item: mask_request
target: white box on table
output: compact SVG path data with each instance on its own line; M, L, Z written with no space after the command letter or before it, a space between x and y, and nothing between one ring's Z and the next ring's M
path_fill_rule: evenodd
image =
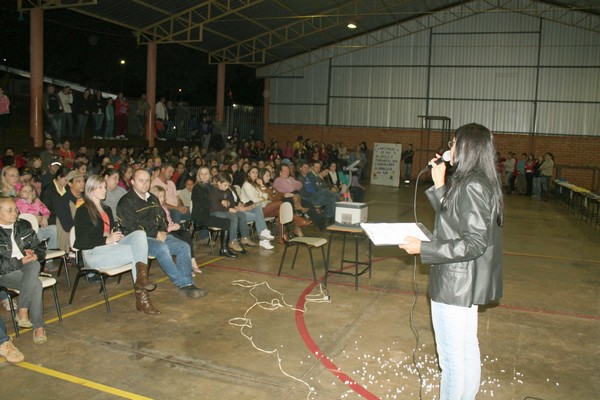
M358 224L362 222L366 222L368 217L368 207L367 203L349 202L336 202L335 219L336 223L348 225Z

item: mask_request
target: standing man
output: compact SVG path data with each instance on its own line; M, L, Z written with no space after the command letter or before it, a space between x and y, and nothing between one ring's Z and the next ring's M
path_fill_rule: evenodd
M62 121L63 106L59 97L55 92L55 86L50 83L47 87L47 91L43 97L43 108L51 129L46 130L45 136L49 139L53 137L49 134L54 132L54 139L57 143L61 143L62 129L61 125Z
M155 108L155 115L157 123L156 139L163 141L167 139L164 137L167 130L168 124L169 115L166 106L166 100L165 96L161 96L160 100L156 103ZM163 126L159 129L161 125Z
M73 112L72 108L73 102L73 95L69 86L65 86L58 94L59 97L63 106L62 123L62 130L64 134L65 138L71 138L73 133Z
M10 123L10 100L8 96L4 93L4 89L0 86L0 134L7 133Z
M146 99L146 95L147 94L143 93L138 101L136 105L136 116L138 121L138 125L140 130L139 136L144 138L146 129L146 120L148 111L150 107Z
M126 234L140 229L146 232L148 243L148 255L156 257L162 269L179 289L179 293L187 297L194 298L205 297L208 291L196 287L192 279L191 262L191 250L188 244L172 235L167 235L168 221L157 197L148 192L150 185L150 176L148 172L142 169L138 169L132 175L132 190L122 197L118 204L117 209L118 222L123 233ZM176 263L172 262L175 255Z
M406 150L402 152L401 159L404 163L404 184L409 186L412 175L412 167L414 154L413 145L409 143Z
M431 264L429 288L432 318L439 363L442 373L440 388L440 399L474 400L479 390L481 370L480 352L477 334L478 318L478 305L485 305L502 297L502 243L503 201L502 188L495 167L495 150L491 132L482 125L472 123L459 128L452 143L450 164L456 168L450 179L450 185L445 184L446 163L434 164L431 170L434 185L425 192L436 213L434 240L424 243L415 238L407 238L407 243L399 246L410 254L421 254L422 264Z

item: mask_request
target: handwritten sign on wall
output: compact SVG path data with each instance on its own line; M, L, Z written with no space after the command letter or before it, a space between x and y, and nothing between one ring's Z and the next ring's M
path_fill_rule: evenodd
M400 166L402 150L402 144L382 143L374 143L373 158L371 173L371 184L390 186L399 186L400 180Z

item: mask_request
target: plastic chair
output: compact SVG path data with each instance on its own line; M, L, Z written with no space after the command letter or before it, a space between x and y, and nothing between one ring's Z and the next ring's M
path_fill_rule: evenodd
M60 258L61 260L57 273L57 277L60 276L61 271L64 265L67 282L69 287L71 286L69 273L67 265L67 254L65 251L58 249L46 249L46 254L44 262L55 259ZM37 234L39 230L39 225L36 216L32 214L27 213L23 213L19 215L19 219L27 220L31 225L33 229Z
M45 289L52 286L54 300L58 318L60 323L62 323L62 311L61 309L56 286L57 281L49 274L41 273L39 277L42 284L42 288ZM16 311L13 302L13 298L18 296L20 293L20 291L15 289L0 286L0 291L5 292L9 301L11 317L12 317L14 331L16 337L20 337L19 327L16 318Z
M321 248L325 271L327 271L327 258L326 258L324 245L328 243L327 239L319 237L309 237L306 236L302 237L295 237L286 241L284 250L280 264L278 276L280 276L285 259L288 248L295 245L296 249L291 267L293 269L295 264L298 252L300 246L305 246L308 250L310 258L313 280L317 282L316 274L312 252L312 248ZM280 206L279 216L280 224L285 227L285 225L293 221L293 209L291 203L285 202Z

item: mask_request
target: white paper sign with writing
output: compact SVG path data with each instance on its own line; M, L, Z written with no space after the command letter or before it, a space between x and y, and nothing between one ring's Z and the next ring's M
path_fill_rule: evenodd
M400 166L402 150L402 144L386 143L374 143L373 160L371 170L371 184L390 186L399 186L400 180Z

